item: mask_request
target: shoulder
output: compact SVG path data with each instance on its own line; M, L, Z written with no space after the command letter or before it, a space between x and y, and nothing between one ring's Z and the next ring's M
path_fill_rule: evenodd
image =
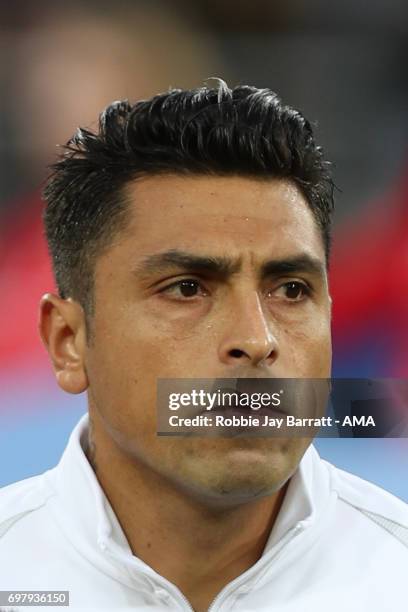
M8 531L17 523L23 520L34 512L39 510L46 505L48 499L54 495L54 491L49 486L44 478L45 474L41 474L9 485L0 489L0 543Z
M339 501L360 514L366 520L379 526L384 533L395 537L408 550L408 504L380 487L353 474L338 468L323 460L330 473L332 490L336 493Z

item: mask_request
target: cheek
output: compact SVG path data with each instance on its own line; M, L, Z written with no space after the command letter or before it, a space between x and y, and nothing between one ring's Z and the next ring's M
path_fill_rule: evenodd
M94 334L94 341L87 358L87 372L90 385L89 390L90 400L111 426L115 429L131 433L153 430L156 426L156 391L158 378L176 378L188 367L179 362L183 360L183 351L178 350L179 343L157 326L147 324L145 318L127 314L122 312L123 317L109 318L95 317Z
M320 319L316 322L310 321L306 324L295 328L286 327L281 338L281 356L288 366L288 371L292 371L296 377L323 378L329 377L331 372L331 359L332 351L330 321Z
M196 368L198 362L206 361L206 354L216 354L215 350L211 351L209 347L211 329L206 318L202 314L203 307L183 307L149 308L144 304L136 304L123 310L123 315L116 328L121 330L114 339L111 334L113 345L112 352L117 356L117 360L123 362L127 369L131 363L132 372L136 372L143 384L156 384L156 378L177 378L190 375Z
M211 334L214 324L219 324L220 316L220 309L211 308L210 300L201 300L194 304L180 304L158 299L151 300L148 307L144 306L138 310L139 320L143 321L143 328L139 334L144 344L146 355L155 354L154 362L157 358L165 372L174 372L173 377L182 376L190 371L198 361L206 360L206 356L210 353L215 354L215 348L211 351L210 347L214 339Z
M89 404L102 418L106 429L110 435L124 449L126 441L139 444L146 436L149 440L156 431L156 382L149 369L142 369L136 361L128 358L128 349L124 347L120 352L113 351L97 355L93 362L92 371L89 376Z

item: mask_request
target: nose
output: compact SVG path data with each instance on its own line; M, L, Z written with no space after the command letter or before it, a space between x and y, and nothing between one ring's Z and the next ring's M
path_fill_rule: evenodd
M219 358L222 363L229 365L248 365L252 366L271 365L275 362L279 354L278 342L266 318L258 293L254 291L249 295L234 299L234 305L230 315L228 324L219 347Z

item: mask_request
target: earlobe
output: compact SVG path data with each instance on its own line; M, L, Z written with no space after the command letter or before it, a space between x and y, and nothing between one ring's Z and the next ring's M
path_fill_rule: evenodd
M39 330L42 341L49 354L58 384L64 391L75 394L85 391L88 386L85 364L86 340L86 333L85 318L83 310L79 303L70 298L64 299L49 293L43 296L40 303Z

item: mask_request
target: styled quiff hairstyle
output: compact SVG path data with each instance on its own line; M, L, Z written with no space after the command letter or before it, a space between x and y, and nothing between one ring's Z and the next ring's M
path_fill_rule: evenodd
M127 101L113 102L100 114L97 132L80 127L63 148L44 189L43 196L46 204L44 214L45 229L57 285L61 298L71 297L80 303L88 317L93 311L93 276L95 260L111 243L113 238L128 222L130 206L124 188L129 182L143 175L171 174L188 175L244 176L260 179L286 179L297 185L309 205L321 234L328 264L331 238L331 220L333 208L333 185L329 162L324 160L322 149L315 143L311 125L300 112L283 104L274 91L248 86L229 87L219 79L217 88L203 87L191 90L175 89L132 104Z

